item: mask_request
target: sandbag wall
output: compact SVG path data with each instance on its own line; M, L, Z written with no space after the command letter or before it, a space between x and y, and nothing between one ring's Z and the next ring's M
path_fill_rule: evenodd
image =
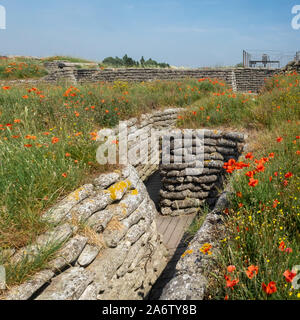
M279 70L275 69L264 69L242 68L224 68L214 69L210 68L180 69L174 69L168 68L164 69L154 68L107 68L103 70L99 69L91 69L77 68L74 64L66 62L54 61L56 62L46 63L45 66L49 73L43 80L48 81L56 81L62 79L68 80L74 82L96 82L131 81L175 80L174 81L187 78L196 78L194 79L205 78L218 79L224 81L233 88L245 92L249 91L258 92L264 84L264 80L274 75Z
M97 300L143 299L147 294L167 264L167 252L157 231L155 218L158 213L135 169L131 165L122 169L114 172L102 174L91 183L83 186L69 195L44 215L44 219L54 224L54 228L39 236L34 243L15 252L10 252L12 261L17 263L25 259L34 259L41 251L46 250L52 245L60 245L60 249L55 254L52 260L47 263L47 267L37 273L20 285L10 288L3 298L7 300Z
M208 130L189 130L188 135L170 134L172 140L170 144L170 149L171 159L170 164L160 164L160 174L162 178L162 189L160 193L161 198L160 203L160 210L161 214L174 216L190 214L196 213L199 209L205 203L209 205L214 205L222 187L225 170L223 168L225 162L232 158L237 160L243 148L244 138L244 134L233 132L227 132ZM181 163L174 163L178 157L182 159ZM197 164L196 160L202 162L202 168Z

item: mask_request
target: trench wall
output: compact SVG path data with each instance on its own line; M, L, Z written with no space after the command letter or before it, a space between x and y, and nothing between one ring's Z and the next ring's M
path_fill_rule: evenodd
M166 69L144 68L127 68L111 69L107 68L102 70L100 69L79 69L71 63L63 62L52 62L44 65L49 70L50 74L45 77L44 80L51 81L56 81L62 79L68 79L74 82L93 82L106 81L111 82L119 80L124 81L140 81L167 80L178 80L186 78L214 78L222 80L231 85L234 90L241 91L249 91L258 92L264 84L265 79L273 76L279 70L273 69L233 68L224 69L211 69L207 68L191 69Z

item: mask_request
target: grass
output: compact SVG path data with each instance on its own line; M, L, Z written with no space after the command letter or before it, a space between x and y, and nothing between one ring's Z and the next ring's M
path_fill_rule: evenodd
M121 120L160 108L172 106L184 107L191 104L211 91L217 92L224 88L223 83L213 83L209 81L185 80L180 82L167 82L157 81L149 83L137 83L117 82L109 84L99 83L79 86L55 85L40 84L38 88L25 85L8 85L0 87L0 157L1 161L0 172L0 249L6 249L13 248L17 249L29 244L40 234L51 227L41 219L41 214L68 193L76 189L93 175L106 171L108 167L99 165L96 161L96 152L97 146L95 142L98 129L105 127L112 127ZM11 276L8 280L8 285L18 283L25 277ZM10 260L6 259L4 264L9 266Z
M296 267L300 262L299 252L300 246L300 95L299 85L300 76L294 73L288 76L277 76L267 82L264 91L258 96L250 94L234 94L227 90L220 94L213 94L198 101L183 114L179 122L179 126L186 127L223 127L247 131L253 140L249 143L249 153L241 160L250 166L238 171L232 165L231 182L233 193L230 207L225 210L228 234L226 238L221 240L221 253L219 257L219 275L213 282L211 289L213 299L252 300L277 299L300 299L300 289L293 288L292 279L296 279Z
M210 208L207 206L202 206L191 224L188 228L185 234L185 240L186 242L190 242L194 237L199 230L203 224L205 220L207 215L210 211Z
M47 72L39 60L23 58L8 59L0 59L0 80L5 80L28 79L36 79L45 76Z
M95 63L95 61L93 61L77 57L67 56L63 56L57 55L59 56L54 56L43 58L43 62L51 62L56 60L60 60L67 61L73 63Z

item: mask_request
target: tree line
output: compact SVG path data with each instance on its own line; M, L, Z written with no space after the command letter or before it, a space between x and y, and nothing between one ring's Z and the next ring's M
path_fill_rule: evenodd
M115 57L108 57L103 60L101 64L112 67L139 67L143 68L150 67L165 68L169 68L170 66L169 64L165 63L160 63L150 58L146 61L142 55L141 59L139 61L132 58L125 54L123 58Z

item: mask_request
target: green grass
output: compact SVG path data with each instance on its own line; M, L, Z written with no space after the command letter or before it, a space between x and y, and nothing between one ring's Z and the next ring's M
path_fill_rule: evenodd
M21 58L16 58L14 59L0 59L0 80L5 80L28 79L35 79L40 78L46 75L47 73L41 62L41 61L33 59Z
M67 56L63 56L57 55L59 56L54 56L48 57L41 59L45 62L51 62L57 60L61 60L70 62L75 63L95 63L95 61L93 61L85 59L78 57Z
M190 242L194 237L201 227L205 220L207 215L210 211L210 208L207 206L203 206L199 211L191 224L188 228L185 234L185 240L186 242Z
M292 271L300 262L300 153L300 93L299 86L300 76L296 74L275 77L266 83L265 90L258 96L251 95L233 94L229 91L219 94L213 94L198 101L183 114L178 126L185 127L223 127L246 131L250 135L249 150L253 152L247 158L241 159L250 166L242 170L234 171L230 180L233 190L233 194L230 207L226 211L227 238L221 240L221 253L219 257L219 265L220 273L218 278L213 280L211 291L214 299L300 299L300 290L292 289L292 284L286 280L283 274L287 271ZM262 287L274 281L276 288L276 292L267 294ZM255 186L249 186L250 179L246 173L254 171L254 180L259 183ZM247 273L249 266L258 266L258 273L252 273ZM229 272L226 268L231 265L235 266L235 271ZM239 280L235 285L231 280ZM225 276L231 278L227 283Z

